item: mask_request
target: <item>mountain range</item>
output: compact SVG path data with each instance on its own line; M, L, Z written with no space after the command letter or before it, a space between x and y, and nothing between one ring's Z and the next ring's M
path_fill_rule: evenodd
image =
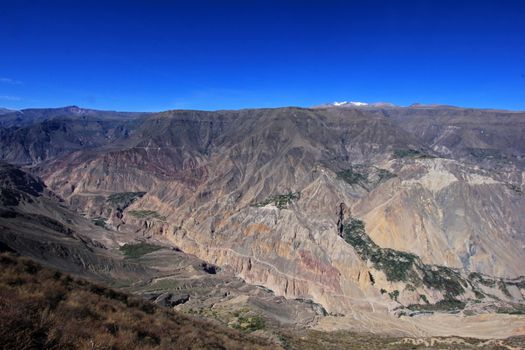
M290 332L320 331L367 332L395 337L444 337L505 338L525 334L525 194L525 112L473 109L439 105L395 106L387 103L367 104L348 102L305 108L296 107L218 111L175 110L156 113L128 113L90 110L73 106L55 109L2 110L0 117L0 246L44 264L131 293L175 309L271 338L280 327L289 327Z

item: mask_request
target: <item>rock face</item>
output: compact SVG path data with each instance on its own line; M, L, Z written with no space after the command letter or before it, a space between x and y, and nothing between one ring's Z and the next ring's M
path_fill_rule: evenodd
M525 164L525 114L441 107L431 108L290 108L211 112L171 111L141 117L128 124L126 132L110 131L113 136L104 142L52 154L30 169L73 208L92 217L103 216L111 227L129 235L162 235L186 252L230 270L250 283L264 286L285 297L311 299L335 315L363 312L385 312L416 305L471 305L473 300L497 300L514 305L523 302L525 286L521 277L525 263L525 203L523 179ZM13 162L34 164L36 158L21 154L18 158L4 150L3 158ZM3 130L2 140L26 128L41 127L42 121L25 126L14 126ZM124 207L112 203L113 196L132 197Z

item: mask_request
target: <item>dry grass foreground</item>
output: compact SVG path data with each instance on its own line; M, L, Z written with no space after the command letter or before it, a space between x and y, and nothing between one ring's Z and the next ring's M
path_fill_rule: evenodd
M6 253L0 253L0 349L200 349L299 349L303 350L376 349L522 349L525 340L523 336L497 340L485 340L458 337L406 338L395 338L373 334L348 332L323 332L308 330L296 333L276 332L276 343L271 343L266 339L250 336L229 328L202 320L189 317L160 307L137 297L94 284L42 266L29 259Z
M1 253L0 261L0 348L7 349L186 349L274 349L279 347L265 340L243 334L240 332L201 320L191 318L159 307L136 297L80 280L42 266L30 260L7 253Z

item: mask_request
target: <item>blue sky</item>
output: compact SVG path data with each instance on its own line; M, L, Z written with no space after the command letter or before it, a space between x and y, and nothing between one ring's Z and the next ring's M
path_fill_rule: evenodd
M334 100L383 101L406 105L416 102L525 110L525 1L430 1L272 1L153 1L44 1L0 0L0 106L9 108L52 107L71 105L101 109L137 111L154 111L170 109L233 109L251 107L310 106Z

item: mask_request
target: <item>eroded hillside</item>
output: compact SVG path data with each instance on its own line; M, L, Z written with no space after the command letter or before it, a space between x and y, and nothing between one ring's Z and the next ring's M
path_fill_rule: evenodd
M54 154L31 168L65 203L91 219L98 219L110 230L126 236L164 237L185 252L228 270L252 284L262 285L287 298L310 299L324 307L334 321L331 327L340 328L354 318L366 324L378 314L400 325L384 329L393 333L429 335L433 330L413 321L413 316L437 319L441 313L459 313L475 323L478 316L489 313L504 326L511 320L516 326L504 331L496 327L491 336L519 334L522 317L509 315L523 312L524 293L523 268L525 261L524 244L523 139L525 124L524 114L451 108L396 108L369 110L354 108L287 108L214 112L174 111L137 118L122 135L117 134L103 145ZM461 327L449 327L439 332L462 335Z

